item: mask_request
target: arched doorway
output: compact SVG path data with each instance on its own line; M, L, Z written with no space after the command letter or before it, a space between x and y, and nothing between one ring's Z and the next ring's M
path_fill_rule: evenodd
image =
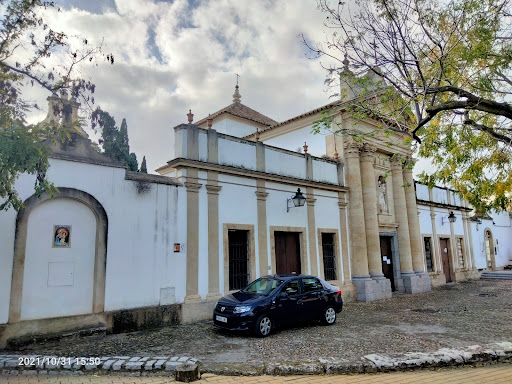
M484 242L486 261L486 268L489 269L494 270L495 268L495 260L494 243L492 233L489 228L484 231Z
M59 187L59 191L53 198L45 193L40 198L33 196L25 201L25 208L19 212L17 222L9 320L12 323L22 320L38 319L104 312L105 280L106 242L108 221L104 209L94 197L85 192L70 188Z

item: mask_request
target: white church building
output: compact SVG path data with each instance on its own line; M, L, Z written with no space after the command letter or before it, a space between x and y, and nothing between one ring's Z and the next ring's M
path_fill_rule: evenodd
M34 176L23 174L15 186L26 206L21 210L0 211L0 348L19 338L99 327L116 332L209 319L218 298L265 274L297 273L317 275L340 288L345 301L391 299L393 291L415 294L429 291L432 286L479 277L482 270L499 270L508 266L512 257L512 220L508 212L478 218L456 192L442 187L430 189L413 181L412 169L403 162L413 162L410 148L397 138L390 144L378 137L369 137L361 142L344 135L311 135L312 125L328 109L339 126L355 128L356 122L344 103L332 103L279 123L242 104L237 85L232 104L195 123L190 111L188 123L174 127L174 157L153 175L130 172L97 151L83 132L72 133L72 141L49 143L53 150L47 176L60 191L53 196L34 196ZM50 97L50 103L70 103L75 114L78 106L72 99ZM358 130L371 130L376 123L370 119L357 123Z

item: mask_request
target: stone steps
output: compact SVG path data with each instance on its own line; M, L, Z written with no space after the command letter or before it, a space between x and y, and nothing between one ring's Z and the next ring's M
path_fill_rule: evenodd
M508 280L512 280L512 271L490 271L486 272L481 273L481 279L493 279Z

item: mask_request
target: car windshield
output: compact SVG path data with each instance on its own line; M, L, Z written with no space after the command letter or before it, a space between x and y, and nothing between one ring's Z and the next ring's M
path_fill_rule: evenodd
M257 280L252 283L245 288L241 290L241 292L248 293L254 293L262 295L267 296L274 292L284 281L279 279L265 277Z

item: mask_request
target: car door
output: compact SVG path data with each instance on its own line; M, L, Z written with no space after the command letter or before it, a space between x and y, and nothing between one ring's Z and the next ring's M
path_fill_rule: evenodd
M301 290L299 279L292 279L284 284L276 298L276 320L282 324L288 324L296 321L299 316L301 316L302 309ZM286 293L286 297L281 296L282 293Z
M323 293L324 289L322 283L316 278L312 277L302 278L302 289L303 293L302 297L303 317L306 319L314 319L318 318L321 314L323 309L324 303Z

